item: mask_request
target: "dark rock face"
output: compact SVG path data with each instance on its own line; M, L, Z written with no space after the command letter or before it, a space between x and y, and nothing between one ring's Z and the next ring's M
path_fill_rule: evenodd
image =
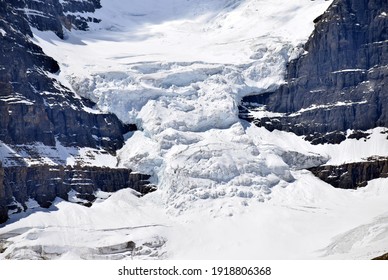
M55 79L55 74L60 71L58 64L55 60L45 55L42 49L34 43L31 27L44 31L53 31L58 37L63 38L65 33L63 27L68 28L87 29L90 22L98 22L98 19L81 16L85 12L92 12L101 7L99 0L46 0L42 1L22 0L0 1L0 145L5 144L9 147L16 147L40 143L53 148L59 142L62 146L78 148L85 147L106 151L114 155L117 149L122 148L124 141L123 135L135 127L122 124L115 115L107 114L93 110L94 104L90 101L79 97ZM0 223L7 220L11 202L15 200L22 205L31 197L44 207L48 207L57 196L67 199L67 194L70 189L76 190L80 196L91 199L95 190L115 191L124 188L132 188L144 194L153 189L148 186L148 175L134 174L129 170L89 167L77 167L36 165L28 166L21 160L15 160L13 166L0 166ZM74 179L80 174L85 177L82 185Z
M388 158L369 158L368 161L364 162L351 163L338 166L321 166L308 169L315 175L315 176L337 188L351 189L355 189L366 186L368 181L378 178L388 178Z
M254 120L256 125L266 127L271 130L276 129L294 132L298 135L304 135L315 144L324 143L339 143L345 139L342 133L349 129L366 130L379 126L388 127L388 121L388 25L388 2L383 0L335 0L328 10L321 16L315 20L315 30L304 47L306 51L301 57L290 62L287 68L286 83L276 91L244 98L240 107L240 114L241 118L253 121L249 116L249 110L256 109L258 104L262 104L268 111L281 113L281 116Z
M315 30L304 47L306 51L302 56L287 65L286 83L274 92L269 92L259 95L248 96L243 99L240 108L240 117L272 131L276 129L293 132L298 135L302 135L313 144L322 144L326 143L337 144L348 138L357 139L361 141L368 139L368 134L362 131L381 126L388 127L388 14L388 2L381 0L335 0L326 12L315 20ZM381 177L388 177L388 160L379 158L363 162L334 166L322 166L309 169L317 176L335 187L350 189L365 186L369 180ZM253 118L250 111L263 109L277 113L275 117ZM355 130L351 135L347 135L348 128Z
M374 260L388 260L388 253L385 254L375 258L372 259Z
M71 29L73 27L83 30L88 30L88 23L92 22L97 23L101 21L97 18L91 17L84 17L79 15L79 12L83 12L92 13L97 9L101 8L100 0L89 0L85 1L67 0L62 1L63 12L67 15L60 18L62 22L67 29ZM77 13L77 15L73 15L70 13Z
M6 205L6 201L5 188L3 181L4 181L4 169L0 167L0 223L1 223L5 222L8 218L8 213Z
M0 14L4 16L4 21L0 21L0 28L6 33L5 37L0 35L1 44L0 49L0 113L2 117L0 121L0 140L7 144L22 144L38 142L53 146L56 138L63 144L70 146L74 145L95 148L100 147L110 151L114 151L121 147L124 140L122 135L128 131L115 116L110 114L88 113L92 110L84 110L93 105L90 101L81 99L54 79L48 77L47 73L55 73L59 71L58 63L44 54L40 47L36 46L32 40L32 34L25 14L18 8L2 2L0 6ZM39 3L34 0L27 3ZM55 7L54 3L46 7ZM47 25L55 29L56 25ZM29 21L34 20L30 16Z
M100 0L85 0L81 1L73 0L62 0L64 1L54 0L35 1L27 0L8 0L9 5L25 14L29 23L34 27L42 31L53 31L59 38L64 38L63 26L70 30L70 29L74 28L82 30L88 30L88 23L93 22L98 22L101 20L87 16L82 16L83 13L93 13L97 9L101 8Z
M20 166L6 167L0 169L0 180L6 178L0 188L0 198L4 204L11 208L14 201L20 202L25 209L19 209L24 211L26 208L25 202L30 198L36 200L41 207L49 207L57 196L68 201L68 194L72 189L79 194L78 198L90 201L95 200L94 192L98 190L109 192L113 192L125 188L130 188L135 190L142 194L146 194L155 190L148 180L150 176L134 173L130 170L126 169L116 169L96 167L71 167L41 165L32 167ZM3 206L0 217L0 223L6 221L8 208Z
M34 27L40 30L44 31L48 30L53 31L61 38L63 38L63 32L61 23L57 15L62 14L62 7L59 1L53 0L37 1L15 0L8 1L11 6L26 14L28 22Z

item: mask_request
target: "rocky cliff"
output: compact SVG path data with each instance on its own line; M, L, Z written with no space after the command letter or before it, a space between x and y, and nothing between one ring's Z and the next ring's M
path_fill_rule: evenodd
M271 130L276 129L294 132L298 135L303 135L315 144L326 143L339 143L345 139L344 132L348 129L365 130L379 126L388 127L388 35L387 31L388 21L388 2L383 0L335 0L326 12L315 20L315 30L304 47L304 52L302 56L288 64L286 82L276 91L247 97L243 99L240 108L240 117L254 122L259 126L264 126ZM252 120L249 111L258 109L278 113L273 117L268 117Z
M368 181L378 178L388 178L388 158L369 158L363 162L350 163L338 166L325 165L308 169L315 175L324 181L330 184L335 187L339 188L350 189L355 189L366 186Z
M32 31L32 27L44 31L53 31L59 38L64 38L64 28L87 29L90 22L97 22L99 20L85 15L101 7L99 0L62 0L31 1L27 0L0 1L0 150L1 160L4 164L0 169L0 223L7 219L10 205L14 200L23 205L29 198L36 199L41 206L48 206L57 195L66 199L69 186L68 181L74 178L73 173L82 172L90 183L90 188L83 187L77 191L88 196L96 189L115 190L129 186L143 193L148 191L147 187L146 176L132 174L130 170L101 168L85 170L81 163L79 168L66 167L66 161L53 159L43 152L58 150L56 154L61 154L65 148L70 148L77 154L77 150L85 147L114 155L116 150L122 147L124 142L123 134L131 130L134 126L122 124L115 115L103 113L95 109L93 103L78 96L59 81L56 75L60 70L57 62L46 55L40 47L35 44ZM46 167L43 162L48 158L55 162ZM30 163L39 158L43 163ZM41 145L41 149L33 149L37 145ZM82 156L79 156L82 164ZM28 157L29 161L24 160Z
M335 0L326 12L315 20L315 28L304 48L304 53L298 58L290 62L287 66L286 82L276 91L246 97L242 100L240 108L240 117L257 125L265 127L271 131L275 129L292 132L305 138L313 144L322 144L326 143L337 144L348 138L359 139L368 137L366 130L378 127L388 127L388 2L381 0ZM372 158L365 162L354 163L337 166L322 166L310 169L316 176L336 187L345 188L355 188L365 186L369 180L387 176L387 160ZM253 117L252 111L263 111L267 113L261 118ZM348 133L350 128L354 133Z
M73 28L81 30L87 30L89 22L100 22L100 20L94 17L88 16L101 7L100 0L47 0L41 1L19 0L9 0L8 3L11 7L23 15L32 27L36 28L42 31L53 31L59 38L64 38L64 28L69 30Z
M60 70L56 61L44 54L41 48L34 44L30 23L45 30L50 28L59 35L63 35L62 28L59 20L61 13L54 18L52 9L56 6L49 1L44 5L34 1L11 1L11 3L0 2L0 15L4 18L0 23L0 38L1 42L0 53L0 113L2 117L0 121L0 140L7 144L22 144L40 142L46 145L55 145L55 139L66 145L74 145L92 147L100 147L113 151L121 147L123 143L123 134L127 132L125 127L114 115L102 113L92 109L93 104L89 101L81 99L55 79L55 74ZM44 8L44 10L33 10L33 8ZM37 16L47 13L51 16ZM22 9L23 4L27 7Z
M0 223L6 221L8 218L8 211L7 207L4 183L4 169L2 168L0 168Z
M130 170L126 169L116 169L96 167L84 167L78 166L72 167L40 165L31 167L16 166L3 168L1 169L4 180L3 188L4 200L8 206L8 210L15 211L22 211L27 209L25 202L31 199L35 200L40 206L46 208L50 206L57 196L65 200L69 200L70 192L74 190L75 199L88 205L96 199L95 195L96 191L113 192L125 188L131 188L139 192L139 194L145 194L154 190L153 186L149 184L148 178L151 176L134 173Z

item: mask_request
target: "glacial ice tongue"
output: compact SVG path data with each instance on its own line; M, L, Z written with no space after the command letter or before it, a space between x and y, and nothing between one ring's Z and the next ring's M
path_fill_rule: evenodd
M237 205L246 204L250 201L263 201L270 198L271 188L276 185L283 185L294 180L289 167L282 158L286 153L277 147L261 146L246 133L247 124L238 119L238 107L241 97L278 87L283 81L286 62L301 53L300 43L308 37L307 28L295 29L291 18L278 16L282 7L270 2L250 1L200 1L175 2L165 1L163 9L151 9L152 5L142 5L136 1L133 7L121 7L128 12L116 13L117 19L107 18L114 11L103 8L96 13L103 21L88 33L71 33L69 41L80 35L85 43L82 52L89 50L94 54L94 62L84 59L83 73L79 72L79 60L75 68L70 64L64 71L73 88L77 93L94 101L100 109L114 113L125 123L136 123L139 128L118 153L120 165L141 172L152 174L154 182L162 193L168 209L177 213L214 201L214 207L219 208L220 200ZM291 5L287 11L295 16L305 17L305 26L311 28L312 15L306 16L308 11L321 12L324 4L309 4L301 10L299 4ZM268 23L275 20L279 23L275 25ZM112 7L119 2L107 5ZM249 15L250 21L245 19Z

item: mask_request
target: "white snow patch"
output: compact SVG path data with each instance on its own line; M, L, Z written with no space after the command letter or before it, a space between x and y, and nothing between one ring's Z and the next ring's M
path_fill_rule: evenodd
M29 210L25 213L14 214L8 223L0 229L0 236L11 236L7 239L8 249L0 255L0 259L10 254L14 258L30 259L36 257L65 258L77 259L110 258L132 258L132 252L126 248L125 244L130 241L135 242L138 247L148 242L157 242L169 222L161 213L160 209L154 204L141 200L134 195L130 189L119 191L100 203L96 204L89 208L74 203L62 201L58 199L48 211L39 211ZM153 258L146 252L140 253L136 258ZM119 250L122 246L123 252Z
M8 145L0 141L0 159L3 165L3 166L26 165L30 166L35 165L50 165L54 166L61 165L68 165L72 166L76 165L104 167L116 168L118 161L116 156L110 154L106 151L102 149L97 149L85 147L65 147L56 139L56 146L48 146L38 142L27 145Z
M29 198L29 200L25 203L28 209L31 209L40 208L40 206L36 200Z
M68 201L74 203L86 203L87 201L88 200L81 199L76 196L79 194L79 193L73 189L68 192Z
M268 147L271 149L279 149L285 152L296 152L302 155L320 157L325 160L327 165L339 165L347 163L366 161L368 158L376 156L388 157L388 151L387 128L377 128L366 131L365 132L371 135L364 139L357 140L355 139L347 139L339 144L327 144L313 145L309 142L304 140L302 136L296 136L295 134L276 130L272 132L270 132L264 128L259 128L253 125L248 127L247 132L254 140L256 145L260 147ZM352 133L352 131L348 131L348 135Z
M203 213L179 217L186 220L182 221L168 238L172 241L167 244L167 251L172 252L169 257L176 259L316 259L324 258L339 259L370 259L386 252L388 248L386 240L386 219L374 218L386 213L387 191L384 187L388 182L386 178L371 182L366 188L351 192L339 189L335 189L304 171L292 174L298 179L286 188L274 187L271 200L263 204L248 203L247 211L228 217L212 218L212 214L203 209ZM370 234L377 237L362 238L366 242L360 245L360 237L354 229L361 225L366 225L362 228L372 228L377 222L380 226ZM349 245L339 254L335 251L329 251L324 248L331 248L334 242L338 243L345 242ZM227 203L219 207L229 208ZM345 234L352 230L351 236ZM334 236L343 236L339 238L333 239ZM355 243L359 246L350 246Z
M344 69L340 70L332 72L334 74L348 72L364 72L367 70L365 69Z
M314 104L307 108L303 108L296 112L288 115L291 117L297 116L305 112L321 109L325 109L330 110L330 109L335 107L352 106L356 104L366 104L367 102L365 99L364 101L354 102L339 101L335 103L331 104L318 105Z

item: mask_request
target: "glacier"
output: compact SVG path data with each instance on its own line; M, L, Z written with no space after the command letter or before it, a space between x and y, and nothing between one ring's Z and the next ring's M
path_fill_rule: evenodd
M104 163L152 175L151 182L158 187L157 191L139 199L132 190L122 190L114 194L103 194L99 202L88 208L58 199L51 210L38 212L34 206L25 213L14 214L0 231L0 236L7 235L7 248L0 257L17 258L39 258L37 251L49 258L72 259L115 258L164 259L264 259L371 258L388 250L388 237L379 233L388 231L386 206L388 201L387 191L383 188L388 179L374 179L363 190L337 190L318 179L304 169L325 163L334 164L357 161L375 155L388 155L388 145L381 128L373 129L367 143L350 138L339 145L312 145L295 134L258 128L238 118L238 106L242 97L275 89L284 82L285 64L303 53L303 44L314 29L313 20L325 11L332 1L230 0L205 1L143 0L101 0L102 8L92 14L102 22L90 24L90 31L67 30L64 41L51 32L34 29L34 40L47 54L58 61L61 69L55 78L80 96L92 99L99 110L116 114L122 122L137 125L138 130L129 134L123 148L117 152L117 160L101 158ZM125 251L128 240L143 245L135 252Z

